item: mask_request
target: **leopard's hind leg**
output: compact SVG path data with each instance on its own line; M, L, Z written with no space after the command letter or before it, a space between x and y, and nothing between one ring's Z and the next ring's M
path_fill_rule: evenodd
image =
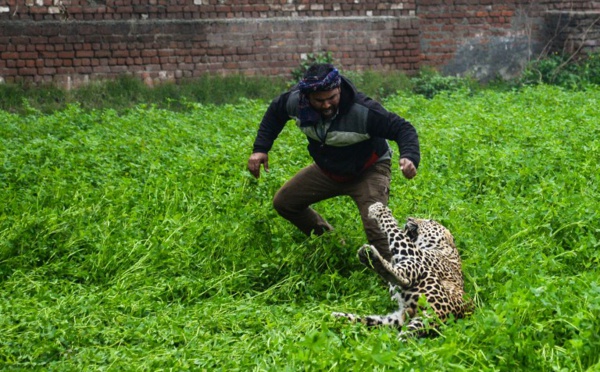
M419 316L411 318L407 323L406 326L398 335L398 340L406 340L411 338L430 337L434 337L439 334L438 330L439 326L436 321L432 319L427 322L422 317Z

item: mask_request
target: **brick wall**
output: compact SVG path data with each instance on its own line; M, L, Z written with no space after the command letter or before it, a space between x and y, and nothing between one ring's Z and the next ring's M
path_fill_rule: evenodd
M330 51L342 67L355 70L402 70L410 74L425 65L434 66L448 74L469 74L482 79L501 75L506 77L516 74L530 58L544 49L551 39L556 43L574 40L569 33L579 32L600 8L600 0L401 0L391 1L369 0L75 0L0 0L0 81L12 82L22 80L35 83L52 82L69 87L125 73L134 74L149 83L172 81L207 74L288 75L308 53ZM581 19L579 26L559 27L565 35L550 35L548 29L556 28L557 20L574 19ZM586 42L593 46L598 37L593 32Z
M186 20L104 21L46 21L41 24L19 21L13 21L4 25L0 43L0 75L8 82L23 79L34 82L57 82L68 87L96 79L127 73L138 75L148 82L169 81L209 74L226 74L241 71L248 75L289 75L290 71L299 65L302 56L321 50L331 51L342 65L363 69L390 68L417 71L419 62L418 33L411 18L346 17L328 19L318 18L290 19L274 18L256 20Z
M518 74L527 62L545 51L552 36L548 31L555 28L555 19L548 17L549 11L559 15L563 22L570 20L574 12L593 14L600 9L600 1L580 0L462 0L444 1L441 5L439 0L417 0L417 14L420 20L422 64L437 67L447 74L467 74L483 80L499 76L509 78ZM556 43L560 42L561 38L553 38ZM570 30L563 29L567 34ZM562 35L563 39L570 36Z
M0 7L0 76L6 81L56 82L67 87L77 86L90 80L112 77L124 73L138 75L150 84L160 81L175 81L208 73L223 74L242 72L248 75L289 75L290 71L298 66L302 58L311 53L330 51L341 65L359 70L374 69L401 69L410 73L419 70L418 20L414 15L415 5L413 0L383 4L373 0L333 3L323 0L318 1L194 0L165 1L35 0L12 0L5 8Z

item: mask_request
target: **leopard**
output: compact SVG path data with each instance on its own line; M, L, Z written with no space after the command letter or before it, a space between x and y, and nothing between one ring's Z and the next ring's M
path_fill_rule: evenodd
M389 286L389 293L393 301L397 302L399 309L386 315L375 315L361 316L350 313L335 312L331 315L337 318L345 318L352 322L362 323L369 327L378 326L391 326L399 329L399 339L404 340L415 337L435 336L439 334L439 326L451 318L458 319L467 316L473 309L472 301L466 299L461 259L452 234L445 226L435 220L409 217L402 229L388 207L379 202L370 205L368 212L369 218L375 219L380 229L386 234L392 256L389 261L383 258L381 254L373 245L365 244L359 249L357 254L360 262L380 276Z

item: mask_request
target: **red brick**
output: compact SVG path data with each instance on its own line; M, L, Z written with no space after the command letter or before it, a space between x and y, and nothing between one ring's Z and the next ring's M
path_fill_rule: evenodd
M37 72L41 75L52 75L56 73L56 69L52 68L38 68Z
M119 58L123 57L127 57L131 54L128 53L130 52L126 50L115 50L111 53L112 57Z
M26 76L30 75L31 76L36 75L37 71L37 69L36 68L24 67L18 69L18 74L22 76Z
M38 58L38 53L36 52L23 52L19 53L19 58L22 59L34 59Z
M141 52L141 56L144 57L153 57L157 55L157 51L155 50L146 49Z
M76 54L76 58L90 58L94 57L94 52L92 51L77 51Z
M5 52L0 55L2 58L3 59L18 59L19 57L19 53L15 52Z
M58 57L61 58L66 59L70 58L74 58L75 56L75 52L71 51L65 51L61 52L58 52Z
M172 49L162 49L158 50L158 56L163 57L170 56L174 55L174 50Z

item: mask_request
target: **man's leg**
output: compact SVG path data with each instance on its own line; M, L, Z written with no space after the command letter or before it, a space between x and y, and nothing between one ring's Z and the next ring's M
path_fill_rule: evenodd
M387 205L389 197L391 166L391 161L382 161L375 164L362 174L360 178L353 182L348 193L356 203L358 207L368 241L371 244L375 247L384 259L391 260L391 254L387 237L379 228L376 221L368 217L368 209L371 204L378 202Z
M311 234L320 235L327 231L332 230L332 226L328 223L315 211L309 206L319 201L339 195L340 189L337 183L328 178L314 163L300 171L280 188L275 195L273 201L273 205L276 211L284 218L288 220L300 229L304 234L309 235Z

